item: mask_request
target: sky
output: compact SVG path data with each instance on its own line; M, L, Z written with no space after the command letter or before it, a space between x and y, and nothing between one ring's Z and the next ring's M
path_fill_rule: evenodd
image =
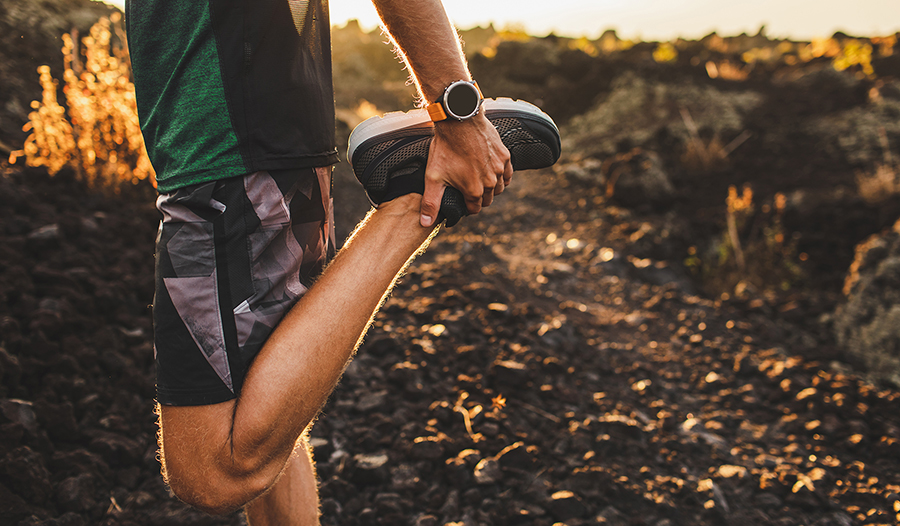
M725 37L745 32L754 35L764 23L767 35L802 40L830 36L837 30L856 36L882 36L900 31L900 0L580 0L444 0L445 7L452 21L461 29L492 23L497 27L513 26L524 27L531 35L542 36L554 31L557 35L597 37L606 29L615 29L621 38L648 40L668 40L678 37L696 39L715 31ZM358 19L364 28L374 28L379 21L370 0L330 0L332 25L344 25L348 19ZM122 7L124 0L107 0Z

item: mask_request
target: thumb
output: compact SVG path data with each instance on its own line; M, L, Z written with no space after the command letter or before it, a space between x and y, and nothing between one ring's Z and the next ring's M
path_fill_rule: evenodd
M425 187L420 207L420 224L427 228L433 226L439 213L441 200L444 192L445 186L441 183L430 180L426 178Z

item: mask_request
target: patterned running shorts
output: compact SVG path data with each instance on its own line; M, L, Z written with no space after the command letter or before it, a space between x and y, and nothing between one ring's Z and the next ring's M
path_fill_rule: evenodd
M306 292L334 252L334 238L331 190L331 167L288 171L262 172L191 186L158 196L157 207L163 215L156 244L156 289L153 311L158 403L168 405L202 405L220 403L237 397L252 361L289 308Z

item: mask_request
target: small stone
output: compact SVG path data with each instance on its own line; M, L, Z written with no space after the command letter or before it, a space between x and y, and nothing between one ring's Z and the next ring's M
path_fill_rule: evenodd
M415 522L415 526L438 526L438 518L433 515L429 515L425 514L427 515L422 515L417 518Z
M310 437L308 442L309 446L312 450L316 462L327 462L334 450L333 445L330 440L319 437Z
M415 438L411 447L412 456L417 459L424 460L435 460L444 457L444 449L439 438L432 436L424 436Z
M464 463L469 466L474 468L482 458L481 452L479 450L471 449L466 449L459 452L456 458Z
M27 236L27 239L40 241L49 240L54 240L60 238L60 228L58 224L50 224L31 231Z
M36 415L40 423L47 431L51 438L58 440L72 440L78 436L78 428L75 416L73 403L67 401L61 404L51 404L42 399L36 401L33 407Z
M358 454L353 457L355 466L352 477L353 482L364 485L380 484L387 480L388 476L386 465L389 459L386 454Z
M613 506L608 506L602 510L595 520L596 524L601 524L609 526L625 526L627 523L627 518Z
M830 517L836 526L851 526L854 522L853 520L847 513L839 511L839 512L832 513Z
M64 480L58 485L56 499L59 506L66 511L83 512L91 510L96 504L93 494L94 492L94 484L92 475L88 474L83 474L75 477L71 477Z
M138 463L141 459L144 449L137 441L125 436L119 434L103 432L97 433L90 443L90 449L99 454L110 467L122 467Z
M534 463L534 457L532 453L536 449L532 446L527 448L523 442L517 442L501 450L496 457L501 468L506 469L511 469L526 470L531 468Z
M68 512L63 515L55 519L54 526L84 526L85 520L82 516L77 514L73 512Z
M500 431L500 426L494 422L489 421L483 422L480 426L480 430L483 435L492 438L496 437Z
M358 454L353 457L358 468L366 470L374 470L383 467L389 460L388 456L384 454L377 454L373 455L369 454Z
M130 490L136 487L140 477L140 469L137 465L116 471L116 477L120 485L125 488Z
M492 458L480 460L474 470L474 476L477 483L483 485L494 484L500 481L503 476L498 461Z
M129 496L126 501L126 506L137 508L141 508L145 507L149 505L155 501L155 497L149 493L144 491L137 491Z
M359 523L365 526L372 524L376 524L377 518L377 512L373 509L368 507L361 510L357 515Z
M379 516L384 516L393 513L402 513L403 509L402 503L404 502L403 498L397 493L380 493L375 496L374 500Z
M421 479L418 472L414 466L407 464L401 464L401 465L391 469L391 481L394 488L400 490L413 489L417 487L421 484Z
M753 500L756 506L763 509L767 509L780 508L784 502L779 497L771 493L765 492L754 496Z
M384 390L376 392L364 394L356 404L357 409L362 412L368 412L376 408L381 407L385 402L389 391Z
M7 419L14 423L18 423L31 434L36 434L38 430L37 419L31 402L17 399L7 399L0 401L0 410Z
M552 495L548 505L550 511L558 520L563 521L580 518L587 514L587 508L573 492L569 491L558 491Z
M456 516L459 512L459 491L454 489L450 491L444 503L439 511L442 516Z
M652 151L646 150L636 150L623 161L614 164L614 168L618 174L617 179L610 181L613 191L613 199L627 206L636 206L650 202L659 205L665 205L671 202L675 193L675 189L659 155Z
M91 232L95 232L99 230L99 226L97 222L94 218L82 218L81 221L82 228L86 231Z
M13 491L31 503L41 505L52 495L51 475L45 466L42 456L27 446L22 446L8 453L0 462L0 477L9 487Z
M2 510L3 518L11 522L9 524L15 524L20 520L28 516L31 512L31 508L22 498L8 490L4 484L0 484L0 510Z
M336 500L331 498L326 498L321 501L320 506L321 514L326 517L335 517L339 516L342 512L342 507L340 503Z
M525 364L511 360L502 360L494 363L492 367L492 372L499 384L509 386L518 386L522 385L528 380L530 375Z

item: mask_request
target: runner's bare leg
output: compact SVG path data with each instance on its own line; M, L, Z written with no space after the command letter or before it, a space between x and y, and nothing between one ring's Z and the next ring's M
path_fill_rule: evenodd
M509 154L490 122L481 114L464 122L437 122L429 155L424 197L413 193L384 204L360 227L315 284L280 323L253 362L237 400L208 406L160 407L161 442L164 468L171 488L185 501L210 513L226 513L260 497L248 507L255 524L317 524L308 512L317 508L312 466L298 455L289 463L299 436L312 421L334 387L378 306L402 269L432 234L444 186L454 186L464 194L470 214L490 204L494 194L502 191L512 174ZM453 81L469 78L455 33L439 0L373 0L384 22L404 54L425 100L433 101ZM294 509L307 510L292 517L265 516L280 509L292 514ZM296 490L302 495L296 501L282 500Z
M341 250L316 283L287 314L257 356L247 375L239 398L225 403L203 406L160 406L162 458L169 485L182 500L211 513L228 513L268 490L282 473L295 449L296 440L317 414L331 392L376 310L402 270L432 233L432 229L421 227L419 220L420 195L412 194L391 201L372 213ZM283 484L307 488L309 483L295 480L301 472L311 474L313 468L293 463L288 469ZM313 482L312 490L301 493L312 502L296 502L302 508L315 510L317 506ZM284 518L278 524L298 524Z

